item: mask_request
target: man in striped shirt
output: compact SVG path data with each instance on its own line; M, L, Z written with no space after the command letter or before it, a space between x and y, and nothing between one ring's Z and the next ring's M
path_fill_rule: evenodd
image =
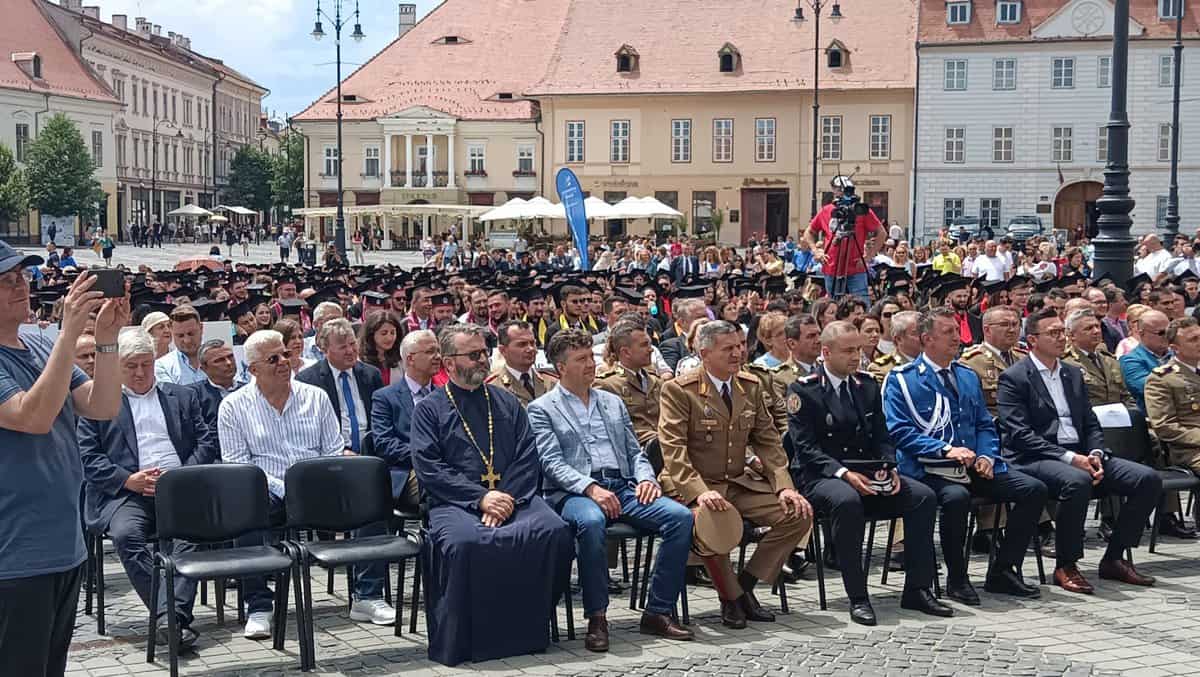
M218 413L218 431L223 463L250 463L262 468L266 475L270 493L272 522L281 525L285 522L284 477L288 468L297 461L345 453L345 443L340 431L340 425L329 398L320 388L293 380L288 353L280 333L270 330L261 330L251 335L244 345L245 357L253 382L227 396L221 403ZM244 634L248 639L265 639L271 636L272 593L268 590L265 577L247 577L241 582L248 613ZM238 539L238 545L261 545L264 536L258 532Z

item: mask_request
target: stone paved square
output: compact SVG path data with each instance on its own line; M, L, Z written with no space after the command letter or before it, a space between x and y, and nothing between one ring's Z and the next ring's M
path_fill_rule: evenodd
M889 677L1010 675L1022 677L1127 675L1134 677L1195 674L1200 655L1195 629L1200 623L1200 542L1162 538L1154 555L1141 548L1133 552L1140 571L1159 578L1156 587L1145 589L1100 580L1095 570L1103 547L1090 522L1087 550L1079 568L1098 589L1092 598L1069 594L1051 585L1043 586L1040 601L1015 600L982 592L985 558L973 555L971 571L984 605L973 609L952 603L956 614L952 619L935 619L898 608L904 574L892 573L886 586L880 584L883 538L878 538L869 582L880 625L869 629L849 623L847 604L837 571L826 578L829 611L819 611L815 568L810 567L802 581L788 587L790 613L771 624L755 624L739 632L721 627L717 600L711 588L689 586L689 610L698 641L676 644L637 633L638 612L630 611L627 592L611 601L612 649L608 654L592 654L583 648L584 619L576 618L577 639L565 638L565 614L560 604L559 624L564 636L545 653L449 668L427 661L423 610L418 616L417 634L409 634L411 567L405 597L403 638L394 638L393 628L356 624L347 619L345 574L336 575L334 596L326 595L325 573L313 571L318 675L556 675L695 676L852 675ZM83 614L83 596L67 674L77 677L166 673L166 654L160 650L158 664L145 664L145 613L111 550L105 555L108 636L97 636L95 618ZM300 674L293 615L283 653L272 651L269 642L243 640L230 590L224 625L217 625L211 585L208 606L196 605L196 627L201 636L194 652L181 657L180 674L231 677ZM1033 555L1024 563L1027 581L1037 579ZM759 599L778 612L778 598L762 590ZM574 607L578 616L582 601L576 593Z

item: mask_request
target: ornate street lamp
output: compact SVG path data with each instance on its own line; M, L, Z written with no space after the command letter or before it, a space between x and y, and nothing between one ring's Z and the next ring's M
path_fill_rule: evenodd
M815 217L820 207L820 194L818 190L819 159L820 117L819 91L821 58L825 51L820 44L820 22L822 10L831 4L829 19L835 22L843 18L839 1L835 0L831 3L827 0L802 0L797 7L792 21L799 22L805 21L804 6L811 7L814 19L814 68L813 91L812 151L811 158L812 169L811 186L812 195L811 202L811 215Z
M1181 75L1183 43L1182 38L1183 0L1176 0L1176 33L1173 45L1173 112L1170 142L1170 171L1169 188L1165 221L1165 231L1164 243L1167 249L1171 250L1178 235L1180 222L1179 205L1178 175Z
M1094 242L1095 250L1093 272L1093 280L1107 274L1119 285L1124 285L1133 274L1132 256L1136 241L1131 234L1132 221L1130 214L1135 204L1130 195L1129 186L1128 146L1130 126L1127 113L1129 12L1129 0L1115 0L1113 39L1111 103L1109 120L1107 125L1108 155L1102 196L1097 200L1099 233Z

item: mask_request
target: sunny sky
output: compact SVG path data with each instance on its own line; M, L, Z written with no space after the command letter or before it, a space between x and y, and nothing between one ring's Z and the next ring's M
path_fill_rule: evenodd
M83 3L100 5L102 21L111 21L111 14L127 13L131 27L138 15L162 26L163 35L172 30L191 38L193 50L222 60L269 89L271 94L263 100L263 106L280 119L300 112L322 93L334 86L336 78L331 21L323 19L326 38L317 43L311 36L317 0L96 0ZM353 29L352 18L343 33L343 78L397 37L399 0L360 0L359 5L365 40L357 44L347 36ZM442 0L409 0L417 4L419 20ZM321 9L333 16L334 0L321 0ZM353 12L354 2L343 0L343 6Z

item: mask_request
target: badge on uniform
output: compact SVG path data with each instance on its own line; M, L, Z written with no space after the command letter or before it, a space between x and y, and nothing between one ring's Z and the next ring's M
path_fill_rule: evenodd
M786 402L787 410L789 414L794 414L800 411L802 407L802 400L798 394L794 393L790 393L787 397Z

